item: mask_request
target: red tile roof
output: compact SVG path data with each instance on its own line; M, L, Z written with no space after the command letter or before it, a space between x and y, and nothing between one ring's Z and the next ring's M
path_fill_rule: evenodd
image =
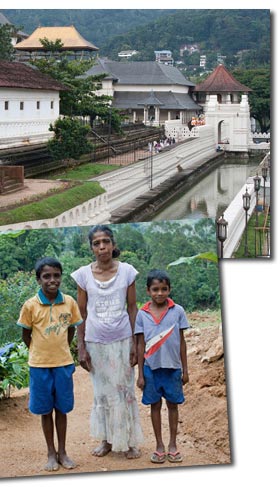
M199 92L207 92L209 93L214 92L248 92L252 91L251 89L242 84L234 78L232 74L226 69L224 65L220 64L216 68L210 75L207 79L197 85L196 86L194 91Z
M38 69L34 68L23 63L16 62L0 61L0 88L18 88L39 89L46 90L63 91L68 89L65 86L54 79L46 75L41 73Z

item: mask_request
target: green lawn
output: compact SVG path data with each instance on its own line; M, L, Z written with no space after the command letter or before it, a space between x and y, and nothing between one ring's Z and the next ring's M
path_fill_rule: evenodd
M58 179L81 180L87 180L95 177L101 174L115 170L121 167L117 165L103 164L85 163L87 164L82 164L74 168L70 168L58 173L52 175L47 178L54 180Z
M255 228L256 224L255 214L253 214L250 219L248 223L247 239L248 247L248 254L249 255L245 256L245 231L243 234L238 248L235 252L233 256L235 259L242 258L254 258L262 255L262 250L264 246L264 232L260 231L255 232ZM263 227L265 221L265 217L263 213L260 213L258 217L258 227ZM267 227L270 227L270 217L268 217L266 224Z
M52 218L101 194L106 191L96 182L84 182L62 192L45 197L38 201L19 206L19 207L6 211L0 214L0 225L6 225L16 223Z

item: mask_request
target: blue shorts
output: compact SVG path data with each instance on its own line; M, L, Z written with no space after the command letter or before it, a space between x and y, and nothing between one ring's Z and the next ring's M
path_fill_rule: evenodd
M30 367L30 380L29 387L30 391L29 404L29 410L34 414L46 415L56 409L65 414L69 412L73 409L74 405L73 380L73 374L75 370L75 364L71 364L66 366L47 368Z
M182 373L181 369L176 369L162 368L153 370L148 366L144 364L144 374L145 384L143 392L142 403L146 405L157 403L163 397L171 403L180 404L184 402L182 378Z

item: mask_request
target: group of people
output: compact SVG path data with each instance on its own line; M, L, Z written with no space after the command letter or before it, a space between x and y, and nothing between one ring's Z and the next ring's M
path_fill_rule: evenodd
M152 151L153 148L157 154L159 152L163 149L171 145L176 143L176 141L174 137L166 137L162 139L158 140L160 141L155 140L152 144L150 141L149 146L149 152L153 152Z
M77 465L66 453L67 414L74 408L73 377L75 367L70 347L77 327L78 351L79 364L91 375L94 397L90 423L92 436L100 442L98 447L91 453L98 457L106 455L111 451L124 453L128 459L137 459L140 455L139 445L144 441L139 416L139 410L135 393L135 365L138 364L137 386L142 390L142 404L151 406L151 419L157 447L150 457L152 463L181 462L183 458L177 448L178 405L184 402L183 385L188 382L187 349L183 331L189 326L184 309L170 298L171 285L169 275L164 270L151 270L147 277L147 293L150 299L141 309L137 310L135 281L138 272L132 265L118 260L120 252L116 245L112 231L108 225L97 225L89 231L89 243L95 258L89 265L83 266L71 274L77 285L77 301L60 290L63 268L56 258L44 257L35 264L36 278L40 286L38 293L23 304L17 324L22 327L22 337L29 350L30 385L29 408L32 413L41 415L41 423L47 446L47 471L57 471L60 465L67 469L74 469ZM161 412L163 398L167 401L169 424L169 442L166 450L162 437ZM54 447L56 430L58 446Z

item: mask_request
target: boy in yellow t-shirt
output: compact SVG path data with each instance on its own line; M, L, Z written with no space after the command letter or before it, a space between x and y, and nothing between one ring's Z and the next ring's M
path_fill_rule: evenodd
M47 471L57 471L60 463L66 469L76 468L76 464L68 456L65 450L67 422L67 413L71 411L74 405L73 384L73 375L75 367L70 350L70 345L75 333L75 327L82 323L82 319L77 303L71 296L63 294L59 289L61 283L62 271L61 263L57 260L49 257L44 257L37 262L35 266L36 278L41 287L38 293L26 301L22 307L17 325L22 326L22 337L29 350L30 382L30 390L29 409L34 414L40 414L42 418L42 427L48 450L48 461L45 467ZM54 428L53 411L55 411L55 423L58 442L58 451L56 451L54 443Z

